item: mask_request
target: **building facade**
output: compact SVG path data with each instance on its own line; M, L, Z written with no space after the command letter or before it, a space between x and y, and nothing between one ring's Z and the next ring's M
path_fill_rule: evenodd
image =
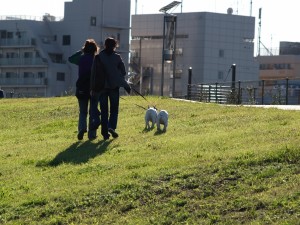
M161 84L163 81L163 95L185 96L187 94L188 74L189 69L192 69L192 76L191 81L193 84L200 83L210 83L230 81L231 77L229 72L232 64L236 64L236 80L257 80L259 72L258 65L254 58L254 42L255 18L246 16L233 15L229 9L227 14L203 12L173 14L177 17L176 28L176 39L175 60L171 63L163 63L164 16L167 14L132 15L132 24L131 57L130 63L134 82L141 89L144 94L148 93L157 95L161 94ZM164 71L164 80L161 79Z
M128 62L130 25L130 0L74 0L70 2L65 2L64 15L64 19L58 19L53 16L46 14L39 20L29 18L2 16L0 22L0 87L4 90L6 97L44 97L61 96L67 94L71 94L75 92L75 83L77 79L77 67L71 64L67 61L68 57L76 51L81 49L86 39L93 38L102 47L105 38L109 36L116 38L119 42L118 50L121 54L125 62Z
M267 81L272 84L272 81L277 82L277 80L282 80L287 79L294 80L300 80L300 42L280 42L279 55L260 55L256 57L256 58L259 63L259 79ZM299 86L300 82L297 81Z

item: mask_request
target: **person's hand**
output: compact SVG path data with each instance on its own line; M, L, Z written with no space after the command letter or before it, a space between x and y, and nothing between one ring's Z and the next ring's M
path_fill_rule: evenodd
M125 91L129 94L130 94L131 90L130 86L126 87L124 87Z

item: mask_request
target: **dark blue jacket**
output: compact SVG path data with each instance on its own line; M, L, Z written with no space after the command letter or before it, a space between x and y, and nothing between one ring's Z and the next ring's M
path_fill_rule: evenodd
M91 69L93 62L94 58L94 54L82 54L80 51L69 57L69 61L74 64L79 66L78 67L78 78L76 82L76 96L79 94L87 96L89 96L90 92L90 85Z

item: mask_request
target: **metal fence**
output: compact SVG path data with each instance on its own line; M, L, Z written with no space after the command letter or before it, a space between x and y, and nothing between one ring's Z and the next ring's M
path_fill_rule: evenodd
M187 85L187 94L186 99L203 102L211 102L223 104L242 104L265 105L296 105L300 104L300 79L287 79L249 81L228 82L220 83L193 84Z

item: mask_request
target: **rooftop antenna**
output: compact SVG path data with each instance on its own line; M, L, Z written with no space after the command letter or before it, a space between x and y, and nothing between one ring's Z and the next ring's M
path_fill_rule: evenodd
M258 56L260 56L260 51L261 37L261 14L262 8L259 8L259 20L258 35Z
M250 16L252 16L252 0L250 2Z
M137 15L137 0L135 0L135 15Z
M183 0L181 0L181 12L182 14L183 4Z

